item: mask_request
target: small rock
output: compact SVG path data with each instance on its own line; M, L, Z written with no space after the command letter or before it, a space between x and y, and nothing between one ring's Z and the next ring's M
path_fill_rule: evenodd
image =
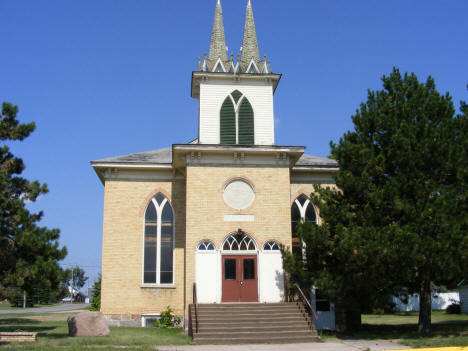
M74 316L71 316L67 318L69 333L70 336L106 336L110 335L110 331L108 327L107 322L104 316L101 312L95 312L85 311L87 312L82 312Z

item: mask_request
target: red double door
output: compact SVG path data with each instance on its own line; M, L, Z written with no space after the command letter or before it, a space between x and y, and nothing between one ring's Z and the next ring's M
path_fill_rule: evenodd
M222 274L222 302L258 302L258 283L257 260L257 255L222 255L222 265L223 269Z

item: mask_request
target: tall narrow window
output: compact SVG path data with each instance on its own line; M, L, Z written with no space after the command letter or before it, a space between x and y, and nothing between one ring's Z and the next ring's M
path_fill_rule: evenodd
M240 91L235 90L225 99L220 111L220 144L232 144L251 145L255 143L254 130L254 112L252 106L247 98Z
M144 254L144 267L143 282L146 284L173 284L173 263L174 241L174 217L172 208L166 197L161 194L157 194L150 202L147 207L145 214Z
M302 245L301 241L298 236L297 229L299 222L308 222L317 223L317 218L314 207L308 198L304 195L301 195L297 198L296 198L291 207L291 221L292 241L292 245L293 253L299 257L303 257L302 249Z

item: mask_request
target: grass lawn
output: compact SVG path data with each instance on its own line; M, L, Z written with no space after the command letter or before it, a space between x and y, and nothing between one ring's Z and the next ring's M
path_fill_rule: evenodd
M2 346L3 349L20 350L101 350L101 351L122 349L129 350L154 350L156 345L181 344L187 344L191 342L190 338L184 335L181 329L136 328L121 327L117 328L111 327L111 335L108 337L69 337L66 318L73 313L66 313L62 314L51 314L37 315L33 314L23 315L0 315L0 331L29 331L38 332L37 343L25 343L7 344Z
M447 314L443 311L434 311L432 314L432 332L427 335L420 335L417 330L418 312L404 313L362 315L362 320L363 326L361 331L350 334L344 334L324 333L322 338L330 338L334 337L343 338L370 339L377 339L398 340L399 343L414 347L464 346L468 346L468 315L459 315Z

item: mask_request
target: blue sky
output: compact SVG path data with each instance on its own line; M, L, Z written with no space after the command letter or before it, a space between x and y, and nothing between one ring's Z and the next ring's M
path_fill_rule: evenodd
M41 224L61 229L60 243L68 247L69 253L64 263L76 263L86 268L92 280L100 269L103 197L103 187L89 164L90 160L155 149L189 141L197 137L198 102L190 97L190 73L197 68L197 60L208 48L216 0L124 0L0 0L0 35L2 46L0 57L0 101L9 101L19 106L19 119L23 122L35 121L38 129L25 141L11 144L12 151L23 159L27 166L23 176L47 183L51 191L30 207L46 212ZM393 66L416 74L422 81L432 74L440 92L450 92L458 109L459 99L467 100L468 66L467 24L468 0L399 0L385 1L363 0L302 0L290 1L252 0L261 55L267 53L273 71L284 74L275 95L276 145L306 145L308 154L328 156L330 140L337 141L344 132L352 128L350 117L367 95L367 89L381 89L380 77L391 72ZM222 0L228 50L238 52L242 40L245 0Z

